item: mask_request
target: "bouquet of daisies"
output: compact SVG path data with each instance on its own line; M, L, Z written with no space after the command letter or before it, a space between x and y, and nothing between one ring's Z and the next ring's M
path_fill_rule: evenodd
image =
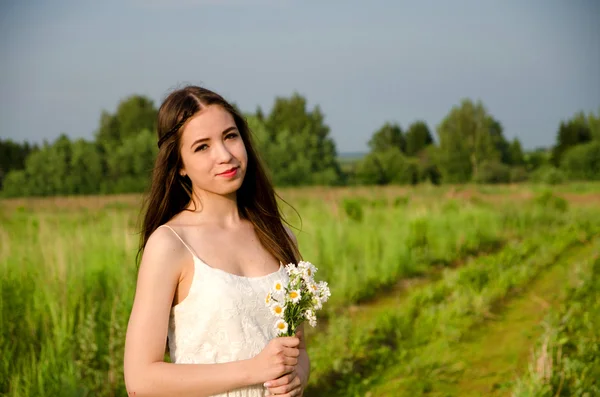
M309 324L313 327L317 325L316 315L316 311L322 309L323 302L326 302L331 295L327 282L322 281L317 283L314 279L314 275L317 271L317 268L309 262L304 261L300 261L297 266L293 264L289 264L285 266L287 272L289 276L289 283L286 284L280 280L276 281L271 291L267 294L265 302L275 316L278 317L275 326L279 336L291 336L295 335L296 329L304 320L308 320Z

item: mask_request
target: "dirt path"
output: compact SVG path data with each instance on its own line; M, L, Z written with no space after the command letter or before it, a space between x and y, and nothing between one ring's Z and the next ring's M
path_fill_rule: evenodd
M492 247L480 251L457 259L448 266L438 266L432 265L419 276L409 277L400 279L393 285L383 289L373 297L358 303L341 308L335 315L338 316L346 316L352 320L357 326L361 324L366 324L378 317L381 313L386 312L396 307L401 306L411 293L441 278L444 270L449 269L455 270L472 261L496 254L508 245L516 243L523 240L520 238L513 237L503 241L499 242ZM321 317L317 328L306 328L305 330L307 337L311 337L315 334L325 332L328 326L329 322L327 317Z
M548 311L558 306L563 299L565 283L576 262L588 258L600 248L600 240L596 240L593 244L587 245L575 251L567 258L560 260L531 283L523 294L517 295L505 303L495 319L488 321L484 326L473 331L465 341L451 347L439 361L450 364L438 370L427 396L509 396L513 379L527 368L532 345L542 331L540 324ZM372 397L381 396L397 396L402 394L401 384L396 371L392 368L380 379L379 386L367 394Z

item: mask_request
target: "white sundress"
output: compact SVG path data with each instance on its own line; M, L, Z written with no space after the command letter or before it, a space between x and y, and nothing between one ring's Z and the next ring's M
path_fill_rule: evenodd
M168 342L171 361L178 364L206 364L221 363L249 359L257 355L277 334L274 327L276 319L265 304L265 298L277 279L287 283L289 279L284 266L280 263L279 270L268 275L259 277L247 277L235 275L210 266L203 262L173 229L167 225L161 225L168 227L181 241L192 254L194 263L194 275L187 297L181 302L171 308L168 331ZM261 383L215 395L212 397L263 397L269 395L268 390Z

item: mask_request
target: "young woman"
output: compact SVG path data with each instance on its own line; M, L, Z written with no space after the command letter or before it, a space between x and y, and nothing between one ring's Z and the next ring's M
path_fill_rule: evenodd
M272 186L253 146L248 127L243 117L219 95L201 87L189 86L171 93L159 108L158 119L159 150L147 200L140 247L141 258L134 301L126 335L124 362L125 382L130 396L220 396L251 397L276 396L301 396L309 376L309 363L301 327L295 337L276 337L275 319L265 305L265 298L275 281L288 279L283 265L301 260L295 236L283 223ZM165 344L168 343L171 362L164 362Z

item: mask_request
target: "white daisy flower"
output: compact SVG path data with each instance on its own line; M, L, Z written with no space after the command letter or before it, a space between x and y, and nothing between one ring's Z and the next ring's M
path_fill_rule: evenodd
M265 304L268 306L272 303L273 299L272 300L272 295L270 292L266 295L265 300Z
M321 281L318 286L319 290L319 295L320 299L324 302L328 302L327 301L331 295L331 293L327 282L323 281Z
M287 296L289 300L293 303L298 303L300 300L301 299L301 295L300 290L293 290L289 292Z
M304 261L300 261L298 266L301 270L303 274L304 277L307 278L312 279L317 271L317 269L312 263Z
M308 320L311 327L315 327L317 324L317 320L314 311L309 309L305 312L305 316L307 320Z
M307 285L313 283L314 283L314 270L309 267L307 267L302 270L302 277L306 285L307 283Z
M300 270L292 263L290 263L286 265L285 268L289 276L293 276L299 274L300 272Z
M277 321L275 327L276 331L280 334L283 334L287 332L288 330L288 324L285 320L281 319Z
M314 296L312 300L313 309L317 310L321 310L322 308L322 302L319 296Z
M277 280L274 284L273 287L273 291L274 289L275 293L279 294L284 292L285 287L282 281L281 280Z
M281 305L278 303L274 303L270 306L270 310L275 316L279 317L283 317L285 311L285 307Z
M307 287L310 292L314 295L319 295L319 289L316 283L312 282L311 283L307 283Z

